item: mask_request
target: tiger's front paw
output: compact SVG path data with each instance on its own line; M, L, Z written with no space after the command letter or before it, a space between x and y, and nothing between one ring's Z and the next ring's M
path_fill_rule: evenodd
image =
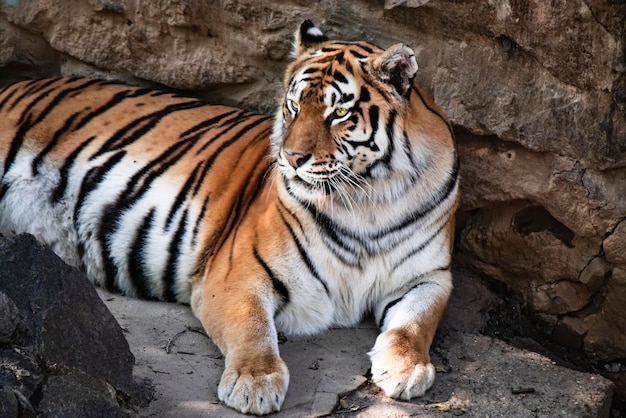
M373 348L369 353L372 364L371 370L373 382L382 389L387 396L406 400L423 395L433 384L435 379L435 368L430 362L428 354L420 352L418 346L410 344L410 339L404 339L388 331L379 335Z
M271 357L266 359L248 360L245 364L233 365L227 364L218 387L218 398L227 405L243 413L248 413L258 415L263 415L280 410L287 391L289 380L289 372L284 362L279 357Z

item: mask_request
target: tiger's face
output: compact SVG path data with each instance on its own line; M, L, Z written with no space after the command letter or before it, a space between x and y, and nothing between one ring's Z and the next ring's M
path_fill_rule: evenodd
M320 42L301 50L287 72L285 93L276 119L273 136L274 153L280 171L290 191L299 198L312 201L319 201L335 196L344 201L354 201L369 194L372 180L384 176L392 161L393 139L403 116L406 103L404 93L410 84L408 80L392 80L392 71L415 74L417 65L410 49L405 47L398 56L389 56L388 52L366 42ZM393 66L401 59L403 63L399 70ZM394 68L382 68L386 65Z

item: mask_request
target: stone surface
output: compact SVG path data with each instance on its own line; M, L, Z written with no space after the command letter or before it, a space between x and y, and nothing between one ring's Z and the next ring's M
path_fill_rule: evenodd
M49 377L42 390L42 399L36 407L39 415L51 418L78 417L101 418L121 418L125 416L116 399L115 389L104 381L82 373L71 372L60 375L54 375Z
M149 405L138 412L141 417L190 417L205 416L238 417L242 415L219 403L217 388L225 362L219 350L206 335L201 334L201 325L187 306L132 299L98 289L100 295L126 332L126 336L136 358L135 377L148 379L154 384L155 396ZM357 329L334 329L314 337L290 337L281 341L280 346L281 355L290 369L290 385L281 413L276 415L285 417L322 416L332 411L336 404L339 394L353 390L366 381L365 374L370 364L366 354L376 340L377 328L370 324L365 324Z
M6 400L7 417L18 417L9 411L17 409L48 417L86 416L107 417L123 416L124 410L117 400L139 395L140 387L132 378L134 358L117 322L99 298L91 283L75 269L66 265L51 251L40 244L30 235L21 235L0 245L0 302L2 339L0 343L0 396Z
M6 344L11 341L20 321L19 311L15 304L8 296L1 292L0 293L0 344Z
M430 417L457 415L468 417L609 417L612 389L611 382L597 375L575 371L558 365L547 357L527 349L517 348L503 341L481 334L505 303L476 278L461 270L456 270L453 295L431 350L433 362L439 370L434 387L423 397L409 402L395 401L385 397L367 378L369 365L366 353L375 341L377 329L367 322L354 329L335 329L310 337L289 338L280 343L280 351L290 370L290 386L282 411L271 416L282 417L353 416L378 418L419 416ZM140 301L99 290L99 294L124 328L131 347L137 359L135 370L137 375L151 380L155 388L155 396L149 406L137 411L140 417L237 417L241 415L226 407L217 400L216 390L223 367L223 358L218 349L205 336L197 332L199 324L187 307L159 302Z
M419 69L417 79L448 114L457 134L463 182L463 198L458 222L457 261L505 284L537 321L538 327L566 345L573 345L572 334L582 339L581 349L602 368L603 364L622 360L626 347L623 317L615 310L626 303L618 278L626 267L624 244L626 240L626 143L625 2L600 0L520 1L441 0L331 1L170 0L142 4L129 0L79 0L71 2L9 1L0 2L0 85L22 78L63 74L119 78L132 82L189 90L211 101L273 111L282 85L283 70L289 59L293 31L304 18L311 18L333 38L369 40L384 47L401 41L415 48Z
M345 403L363 408L359 413L336 415L340 416L377 417L406 417L410 416L431 417L459 416L468 417L529 417L609 417L610 405L605 395L610 385L609 381L598 376L576 372L558 366L549 359L539 354L517 349L499 340L483 336L460 334L454 337L447 337L441 341L433 356L434 361L444 365L445 373L438 373L436 385L420 400L410 403L391 402L384 397L375 386L367 386L363 390L345 397Z

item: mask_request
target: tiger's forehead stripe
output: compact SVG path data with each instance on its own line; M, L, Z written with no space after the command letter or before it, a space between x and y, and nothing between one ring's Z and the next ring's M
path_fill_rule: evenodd
M292 68L292 75L288 82L288 97L300 100L302 91L307 83L310 88L320 88L324 86L324 77L327 76L335 85L335 89L341 93L344 89L335 84L339 82L343 82L348 78L353 79L357 78L370 89L376 92L386 101L392 101L392 95L377 83L367 69L367 58L384 50L372 44L365 42L349 42L336 41L324 43L321 49L311 52L308 57L303 59ZM334 97L333 104L349 102L349 98L341 94ZM354 91L355 96L360 99L358 92ZM370 93L365 91L369 101ZM313 93L307 93L306 97L310 97Z
M288 97L297 100L303 100L311 97L319 103L325 103L331 107L353 101L358 93L356 86L355 74L352 72L353 66L343 65L349 62L344 59L343 62L337 58L342 57L346 49L342 48L338 54L331 54L329 58L328 55L320 64L320 60L312 59L304 60L300 68L295 70L295 74L291 78L288 83Z

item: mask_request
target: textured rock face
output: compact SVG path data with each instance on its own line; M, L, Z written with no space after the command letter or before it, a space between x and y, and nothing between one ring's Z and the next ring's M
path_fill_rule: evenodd
M418 79L449 115L457 133L462 169L464 194L458 225L458 260L506 283L535 315L541 328L565 345L580 349L599 363L626 358L626 296L626 121L624 113L626 90L623 22L626 17L624 1L579 0L546 2L541 0L476 1L406 0L331 2L224 0L211 2L174 0L141 3L130 0L77 0L70 2L29 1L0 7L0 76L5 80L49 74L97 75L191 90L213 101L238 104L267 111L273 109L282 84L282 71L288 59L293 31L304 18L311 18L332 37L369 40L383 46L402 41L414 47L420 68Z
M98 296L92 284L75 269L68 266L31 236L21 235L10 241L0 244L0 258L2 266L0 273L0 412L2 417L34 416L59 417L69 416L112 417L124 417L124 412L117 400L139 394L139 385L134 383L132 375L134 359L119 325Z

